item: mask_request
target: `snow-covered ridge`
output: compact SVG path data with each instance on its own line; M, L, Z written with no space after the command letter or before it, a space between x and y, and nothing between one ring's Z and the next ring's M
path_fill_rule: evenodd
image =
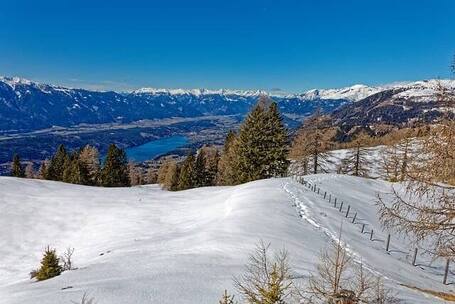
M312 89L302 93L292 94L285 94L281 92L270 92L263 90L248 90L218 89L214 90L201 88L193 89L184 89L178 88L172 89L147 87L134 90L128 93L135 94L166 95L176 96L181 95L192 95L198 97L212 95L228 96L251 97L256 97L262 95L268 95L272 97L293 98L312 101L317 100L346 100L354 102L361 100L371 95L388 89L399 88L405 89L404 91L396 95L396 98L402 98L406 99L411 98L426 98L434 95L439 85L451 90L455 90L455 80L446 80L431 79L413 82L404 82L389 84L378 86L369 86L362 84L357 84L347 87L331 89ZM18 77L0 77L0 81L8 85L14 89L19 85L33 86L44 91L51 89L62 91L72 90L74 88L67 88L60 86L39 83L26 79Z

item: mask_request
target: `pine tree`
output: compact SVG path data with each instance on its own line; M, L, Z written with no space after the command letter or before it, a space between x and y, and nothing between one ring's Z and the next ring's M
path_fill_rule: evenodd
M272 102L266 115L267 115L267 122L263 132L266 132L267 142L267 159L268 167L267 177L281 177L286 175L289 164L287 157L288 155L288 140L287 131L284 125L276 103Z
M24 169L22 167L19 156L16 153L13 158L13 160L11 168L11 176L16 177L21 177L19 178L25 177Z
M65 167L65 163L68 159L68 155L64 146L65 145L60 145L57 150L57 151L51 159L47 168L46 175L46 179L58 181L62 181L63 179L63 174Z
M180 170L179 174L178 185L178 190L184 190L188 189L193 188L196 186L196 176L195 159L194 155L191 154L187 156L187 157L183 163Z
M47 279L60 275L62 271L62 267L59 264L59 260L56 254L56 253L55 249L50 249L48 246L45 251L44 255L41 261L41 265L37 272L36 277L38 281L46 280Z
M283 124L276 104L269 97L261 96L257 104L247 117L241 127L234 151L237 156L235 162L235 166L234 170L236 178L235 183L242 183L255 180L285 175L289 164L287 158L287 134Z
M234 296L229 295L227 291L228 290L225 290L220 301L219 300L219 304L235 304L234 300Z
M117 147L113 143L109 147L104 166L101 172L101 185L105 187L123 187L130 186L130 182L128 172L127 161L126 154L124 150Z
M201 187L208 186L207 176L208 172L207 172L205 163L206 159L206 156L205 151L202 147L198 152L196 158L194 166L194 183L193 187Z
M235 184L243 183L263 178L265 178L267 170L266 144L266 137L262 130L266 124L266 114L263 108L257 105L247 117L242 125L240 129L236 151L237 156L235 172L236 177Z

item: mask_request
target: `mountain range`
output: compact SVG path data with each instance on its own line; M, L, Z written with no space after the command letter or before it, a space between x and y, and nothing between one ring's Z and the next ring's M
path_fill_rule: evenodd
M259 95L268 94L278 102L281 112L292 119L300 120L318 108L327 113L334 112L337 119L346 123L369 122L383 119L390 122L397 119L395 114L391 119L387 114L396 113L398 108L414 117L423 110L428 111L435 108L434 93L439 83L450 89L455 88L455 81L447 80L439 81L431 80L374 87L359 85L338 89L311 90L300 94L279 94L260 91L218 90L194 89L195 90L145 88L129 92L107 92L76 89L39 83L16 77L0 77L0 133L6 134L37 130L57 126L68 127L82 124L125 123L142 120L176 117L195 117L219 115L245 115L255 103ZM368 112L367 119L363 114ZM407 120L410 115L404 115Z

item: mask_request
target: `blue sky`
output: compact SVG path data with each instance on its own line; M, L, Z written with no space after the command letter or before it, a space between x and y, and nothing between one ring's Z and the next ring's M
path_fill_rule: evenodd
M310 0L264 0L260 1L214 0L193 1L85 0L0 0L0 75L26 77L34 80L84 88L125 90L145 86L175 88L198 88L280 89L290 92L298 92L313 88L341 87L358 83L375 84L440 77L450 78L449 66L455 52L455 0L449 0Z

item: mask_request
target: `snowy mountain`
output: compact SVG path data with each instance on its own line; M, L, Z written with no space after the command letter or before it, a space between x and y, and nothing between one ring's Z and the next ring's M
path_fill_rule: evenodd
M455 114L455 110L447 105L437 101L436 94L443 88L450 97L455 98L454 94L455 90L455 80L429 80L386 86L378 92L356 102L348 104L333 111L332 115L335 125L347 127L362 125L371 125L376 123L380 123L396 125L404 124L415 121L421 121L430 123L444 113L448 111Z
M306 176L308 181L351 207L351 214L345 219L346 206L342 213L324 198L290 178L263 180L232 187L210 187L177 192L163 191L155 185L126 188L97 188L46 181L0 177L0 232L0 304L57 304L78 302L86 291L100 303L118 304L128 303L147 304L194 303L202 304L217 303L225 288L234 293L232 277L242 274L248 255L260 239L271 243L273 249L285 248L289 251L291 264L296 278L306 278L315 269L319 254L337 235L343 222L343 239L355 261L361 261L367 270L382 277L386 285L396 291L405 304L444 303L437 299L405 286L450 292L454 287L442 284L444 262L419 253L417 267L411 265L413 248L404 237L393 234L389 253L383 247L388 232L382 230L377 220L375 200L377 193L389 193L391 184L383 181L328 174ZM48 244L62 252L69 246L76 248L73 259L77 269L39 283L28 278L28 273L39 265L42 252ZM358 212L356 222L352 224L352 212ZM375 232L373 242L368 236L372 228ZM361 225L366 224L366 233L361 233Z
M432 105L437 81L433 80L374 87L359 85L339 89L311 90L301 94L290 94L284 95L262 91L218 90L195 89L191 90L177 89L161 89L145 88L126 93L91 91L80 89L73 89L39 83L15 77L0 77L0 132L37 130L54 126L68 127L85 123L92 124L119 122L126 123L146 119L156 119L174 117L195 117L211 115L246 115L261 94L268 94L278 102L281 112L298 122L319 108L328 113L338 109L337 119L343 113L357 115L365 110L365 104L370 104L369 99L387 95L386 103L382 98L381 103L402 106L400 111L414 116L414 107L419 113L425 108L424 104ZM379 121L383 118L374 110L367 120ZM449 89L455 88L455 81L447 80L440 82ZM391 119L401 121L395 110ZM375 110L377 106L373 101L372 105Z
M80 89L73 89L37 83L23 79L2 77L0 81L0 131L28 131L57 126L67 127L83 123L94 124L117 122L127 123L144 119L156 119L174 117L195 117L211 115L245 115L256 102L257 98L267 92L261 91L212 90L198 89L192 90L172 89L154 89L146 88L127 93L91 91ZM319 107L323 110L329 112L351 100L340 98L341 99L316 98L306 99L300 95L272 96L279 104L282 112L304 117Z

